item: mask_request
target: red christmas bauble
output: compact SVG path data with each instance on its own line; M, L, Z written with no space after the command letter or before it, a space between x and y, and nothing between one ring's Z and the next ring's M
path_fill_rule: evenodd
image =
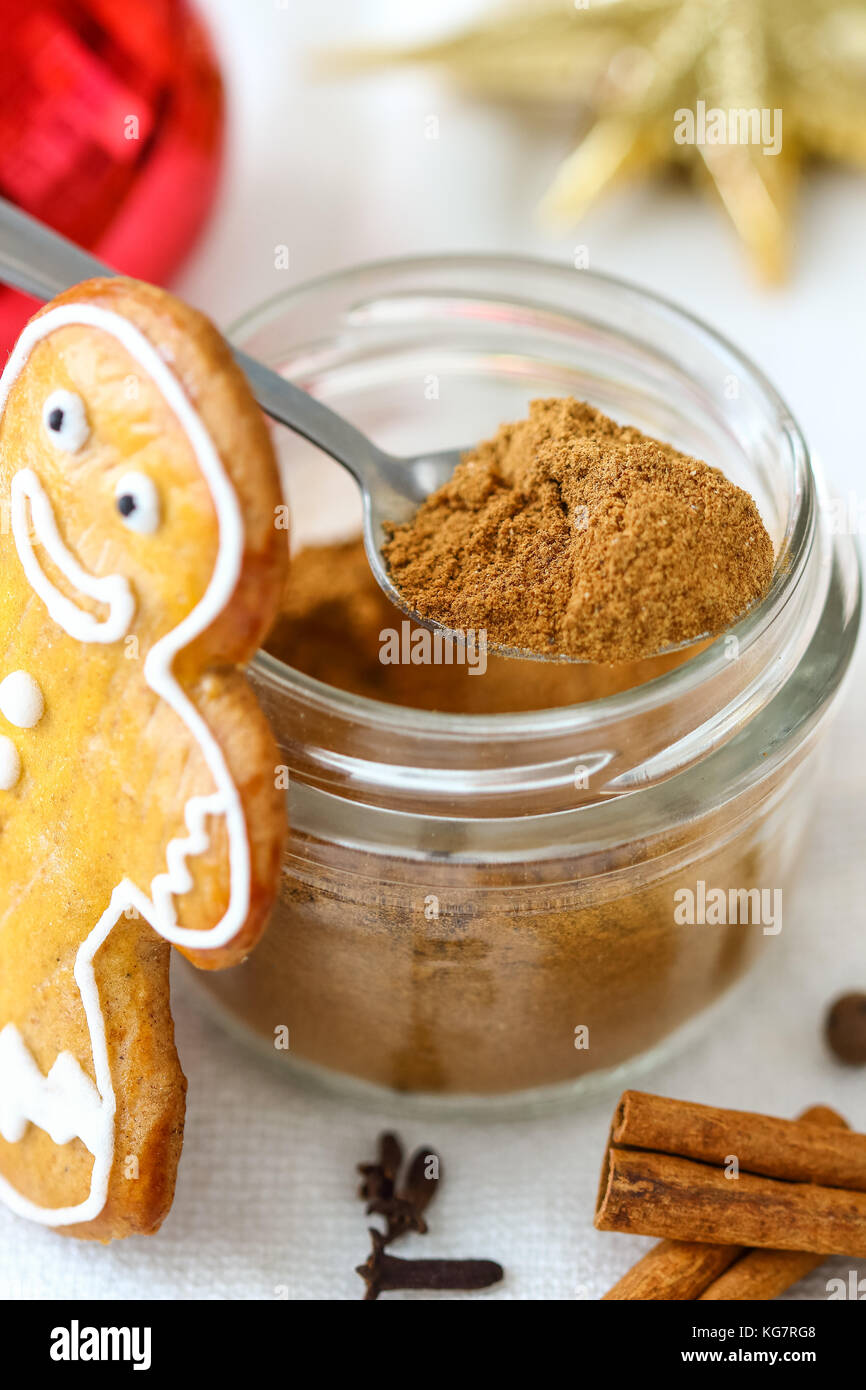
M205 30L185 0L23 0L0 0L0 194L123 271L147 280L165 283L192 245L212 204L221 157L224 107L220 75ZM0 287L0 353L8 351L35 305L30 299Z

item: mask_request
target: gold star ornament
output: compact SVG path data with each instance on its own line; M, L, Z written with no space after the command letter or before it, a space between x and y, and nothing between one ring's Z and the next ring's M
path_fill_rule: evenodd
M821 156L866 167L866 0L593 0L525 0L444 41L401 50L371 50L351 56L351 66L411 61L440 65L465 86L488 97L535 105L541 102L574 107L583 132L577 146L557 170L541 206L545 221L557 227L571 225L612 182L671 165L685 166L721 202L761 277L780 281L787 270L792 203L798 172L806 156Z

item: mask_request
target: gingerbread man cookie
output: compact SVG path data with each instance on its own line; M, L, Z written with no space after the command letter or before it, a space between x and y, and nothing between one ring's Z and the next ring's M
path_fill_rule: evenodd
M174 1046L168 974L171 943L204 969L236 963L256 943L276 891L284 829L284 798L274 785L277 756L269 729L240 668L251 658L277 611L287 563L286 533L273 523L281 499L276 464L264 421L224 341L207 320L163 291L124 279L88 281L50 303L26 327L0 380L0 967L0 1197L14 1212L67 1233L100 1240L157 1230L171 1203L182 1140L185 1082Z

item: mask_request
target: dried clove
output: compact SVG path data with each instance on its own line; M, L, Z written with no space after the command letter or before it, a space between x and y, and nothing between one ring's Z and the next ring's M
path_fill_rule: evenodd
M401 1196L413 1205L416 1213L420 1216L436 1195L442 1174L441 1161L433 1149L428 1146L419 1148L413 1156L407 1171L405 1183Z
M372 1163L362 1163L357 1166L363 1180L359 1189L359 1196L371 1202L388 1202L393 1198L397 1178L403 1158L403 1148L397 1136L389 1132L385 1132L378 1137L379 1158Z
M368 1202L367 1213L382 1215L386 1220L386 1243L393 1241L410 1230L423 1235L429 1230L422 1214L436 1195L441 1174L441 1163L437 1154L427 1146L421 1146L413 1156L410 1162L402 1189L390 1196L378 1195Z
M453 1291L468 1291L485 1289L503 1279L503 1269L497 1262L481 1259L402 1259L387 1253L387 1235L370 1228L372 1251L367 1261L355 1270L366 1282L365 1301L373 1301L383 1292L400 1290Z
M441 1162L437 1154L427 1146L417 1149L409 1162L403 1183L398 1186L403 1157L402 1145L396 1135L387 1131L379 1136L377 1160L357 1166L363 1178L359 1194L367 1203L366 1212L383 1216L387 1225L384 1232L369 1228L372 1250L367 1262L355 1268L366 1284L365 1301L376 1300L381 1293L392 1290L477 1290L489 1287L503 1279L503 1268L494 1261L475 1259L403 1259L394 1257L387 1252L388 1244L409 1231L425 1234L428 1228L423 1214L438 1191L441 1174Z

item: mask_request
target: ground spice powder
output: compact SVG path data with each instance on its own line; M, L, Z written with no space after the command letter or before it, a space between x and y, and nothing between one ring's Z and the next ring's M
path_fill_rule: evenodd
M483 676L473 675L466 665L382 663L382 640L405 625L411 635L418 630L388 599L372 576L361 537L350 541L305 548L294 555L281 614L266 642L268 651L291 666L331 686L367 698L407 707L461 714L500 714L573 705L617 693L655 678L683 663L701 648L693 647L640 661L604 665L591 663L558 663L489 656Z
M698 637L723 631L766 593L773 572L773 547L753 499L718 470L632 428L619 426L589 405L570 398L533 400L528 419L502 426L494 437L464 456L450 481L427 499L408 523L391 526L383 552L393 581L412 611L456 629L486 629L488 643L523 651L600 662L634 661Z

